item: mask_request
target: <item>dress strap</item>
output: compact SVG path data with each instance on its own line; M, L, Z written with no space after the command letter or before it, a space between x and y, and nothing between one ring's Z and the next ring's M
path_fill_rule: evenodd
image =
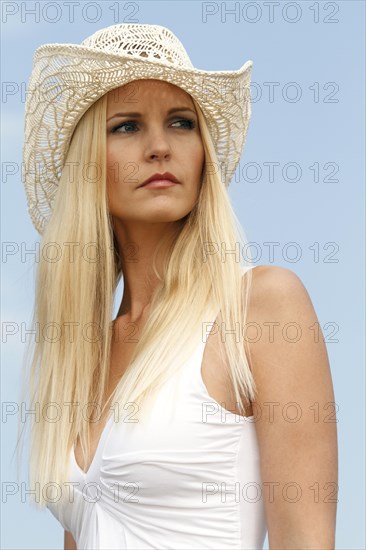
M243 274L247 272L248 270L259 266L255 264L253 265L241 266L241 269Z
M210 401L217 405L221 410L222 408L209 394L202 377L202 369L204 352L209 335L212 330L218 330L214 326L220 311L215 311L211 306L206 312L202 320L201 327L201 333L199 337L199 343L191 361L190 378L190 384L192 384L200 394L205 396L207 401ZM241 266L243 276L249 269L257 267L256 265L251 265L249 266ZM247 418L232 414L231 416L238 422L240 418Z

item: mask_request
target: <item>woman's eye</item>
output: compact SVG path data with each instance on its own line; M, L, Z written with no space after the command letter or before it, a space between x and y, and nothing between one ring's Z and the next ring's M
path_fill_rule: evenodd
M111 129L111 133L131 133L131 126L132 128L132 132L137 129L136 128L136 122L134 121L128 121L121 123ZM178 124L180 124L180 128L187 129L192 129L196 127L196 123L195 120L191 119L180 119L172 123L173 125ZM182 127L181 123L183 123ZM123 128L124 130L121 129Z
M181 122L185 123L188 126L185 126L186 128L191 129L195 128L196 124L194 120L192 119L181 119L177 121L172 124L176 124L176 122L180 123Z
M122 128L130 126L135 126L135 123L132 121L127 121L118 125L113 128L112 128L111 132L114 133L119 129ZM127 131L128 132L122 131L124 132L117 132L120 133L130 133Z

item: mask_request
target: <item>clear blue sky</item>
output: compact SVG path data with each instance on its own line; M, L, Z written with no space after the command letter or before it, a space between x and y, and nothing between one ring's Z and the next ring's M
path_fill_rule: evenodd
M78 2L72 21L67 6L61 2L39 2L39 11L34 15L35 2L2 2L2 156L1 221L3 250L2 261L2 319L7 331L14 327L14 335L2 336L2 401L17 401L24 347L18 328L23 321L29 326L34 295L34 255L23 253L34 248L39 236L28 217L20 170L24 115L24 89L30 76L33 52L43 43L78 43L100 28L120 22L154 23L169 27L182 42L196 67L208 70L237 70L248 58L253 61L252 84L252 117L245 149L230 191L235 210L256 253L255 263L279 265L291 269L301 278L311 297L326 339L338 408L339 468L339 498L336 549L364 549L364 470L365 457L364 432L364 290L365 268L364 242L365 58L364 54L365 6L364 1L318 2L280 2L273 12L262 2L236 2ZM2 547L8 549L63 548L63 530L48 511L40 513L18 497L10 497L2 506ZM10 462L15 443L16 423L11 417L2 427L2 480L16 480L14 463Z

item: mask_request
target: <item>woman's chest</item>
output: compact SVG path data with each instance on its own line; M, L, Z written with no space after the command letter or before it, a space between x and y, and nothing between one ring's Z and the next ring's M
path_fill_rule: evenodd
M178 448L186 446L190 438L198 437L202 429L197 424L197 418L201 424L204 413L209 409L208 402L213 400L217 405L215 413L222 413L222 409L239 416L239 411L229 374L226 352L219 332L213 332L207 337L207 342L203 344L203 356L197 355L192 357L183 368L183 372L175 374L163 387L158 396L155 406L150 413L150 422L141 422L139 411L132 405L123 410L113 402L113 424L122 423L127 430L131 425L135 428L128 431L130 438L129 447L141 451L141 442L147 443L149 439L153 449L161 440L166 441L167 437ZM111 396L126 370L133 355L136 343L119 337L112 343L108 388L106 395ZM96 453L111 410L111 401L98 421L90 424L90 450L88 460L84 463L79 439L74 450L74 457L79 468L86 472L90 466ZM245 413L248 417L252 415L252 407L248 407ZM196 429L191 431L194 424Z

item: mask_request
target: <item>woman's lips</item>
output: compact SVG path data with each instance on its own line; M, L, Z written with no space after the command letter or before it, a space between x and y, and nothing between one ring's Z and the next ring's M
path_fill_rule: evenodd
M166 188L177 185L179 184L177 183L167 179L163 179L161 180L154 180L140 187L141 188L160 189Z

